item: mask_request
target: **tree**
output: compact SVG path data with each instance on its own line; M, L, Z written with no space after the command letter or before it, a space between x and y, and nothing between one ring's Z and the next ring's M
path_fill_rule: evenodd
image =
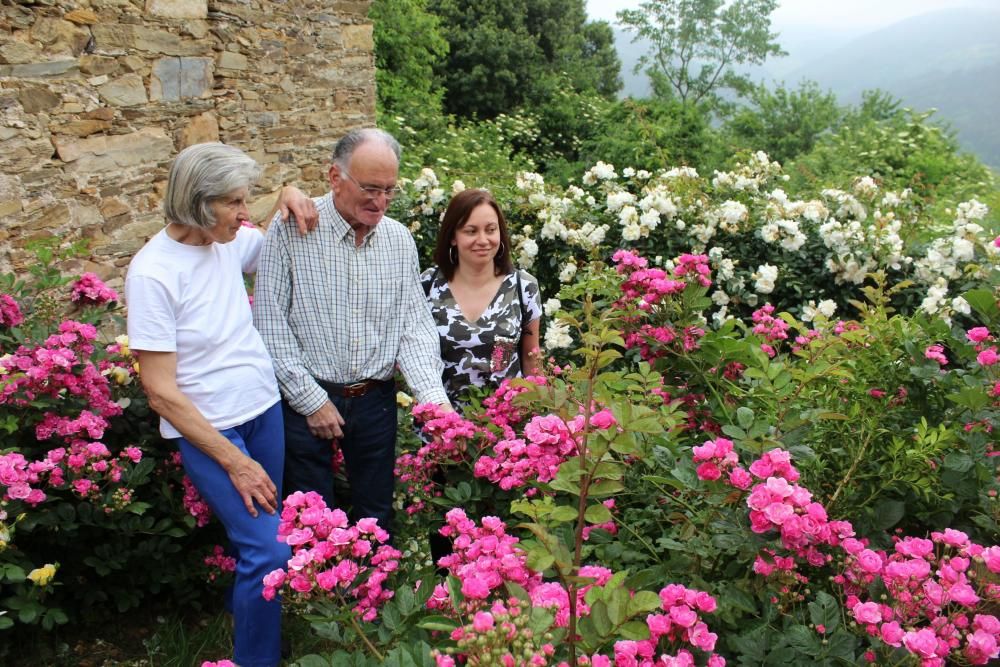
M835 131L843 117L843 112L839 106L835 95L829 91L824 93L814 81L803 81L795 91L779 86L772 91L763 85L754 87L749 94L750 105L742 107L725 122L724 129L738 149L763 150L773 159L783 163L810 151L823 133Z
M721 0L651 0L641 3L639 10L625 10L618 12L619 24L635 34L634 42L644 38L652 43L652 52L642 57L636 67L636 71L645 70L653 82L654 90L662 95L668 92L684 105L698 105L703 102L718 104L720 89L731 89L741 96L751 89L750 77L735 70L736 66L762 64L768 56L784 55L776 41L777 34L771 32L771 14L778 5L778 0L735 0L728 4Z
M375 55L377 99L379 110L404 110L418 106L430 111L439 111L443 94L440 83L434 76L434 69L447 55L448 45L441 33L438 18L427 11L427 0L374 0L368 15L373 22Z
M618 73L620 66L609 27L588 27L583 0L430 0L427 7L439 18L443 33L450 46L449 56L436 67L436 76L445 90L444 103L446 111L461 117L487 119L513 110L524 104L543 100L553 77L568 78L572 85L582 91L592 90L611 97L620 87Z

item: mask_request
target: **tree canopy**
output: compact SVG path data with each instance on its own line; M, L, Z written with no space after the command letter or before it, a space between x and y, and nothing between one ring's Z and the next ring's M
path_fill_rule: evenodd
M768 56L785 55L776 41L777 34L771 32L771 13L777 8L778 0L735 0L728 4L723 0L650 0L642 3L638 10L623 10L618 13L619 24L635 34L635 40L646 39L652 43L652 51L640 59L635 71L646 70L657 94L675 97L684 105L718 101L719 92L723 89L731 89L741 96L751 89L750 77L737 71L736 66L762 64Z
M552 78L568 77L574 87L582 91L594 91L610 98L620 87L620 62L614 49L612 32L607 24L588 24L583 0L428 0L428 10L439 18L442 32L450 47L449 55L436 66L435 74L445 91L444 102L445 110L460 117L491 118L526 104L543 100Z

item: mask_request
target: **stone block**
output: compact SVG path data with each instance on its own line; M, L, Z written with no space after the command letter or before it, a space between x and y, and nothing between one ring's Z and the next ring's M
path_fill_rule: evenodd
M53 123L48 127L53 134L63 134L83 137L106 131L112 128L111 121L90 119L76 119L61 123Z
M64 15L64 19L78 25L94 25L100 20L96 13L88 9L75 9Z
M70 59L56 60L45 62L35 62L22 64L0 65L0 77L29 78L42 78L63 75L78 68L78 62L76 58Z
M148 99L142 78L137 74L132 73L125 75L98 87L98 92L108 105L119 107L128 107L146 104Z
M79 62L80 69L82 73L93 76L108 75L113 74L119 67L117 60L111 57L101 56L89 54L85 54L80 57Z
M13 174L19 174L32 170L36 170L50 159L53 153L53 145L47 137L37 138L31 138L20 134L0 143L0 160L4 173Z
M208 112L193 117L180 133L179 147L182 148L199 143L211 142L220 140L219 126L218 121L214 113Z
M10 41L0 45L0 63L9 64L25 64L45 60L40 50L31 44L15 41Z
M61 103L61 97L45 86L25 85L18 92L18 98L21 105L26 113L33 114L43 111L47 111L56 107Z
M211 97L214 84L213 67L215 62L210 58L202 58L182 57L180 58L160 58L153 64L150 87L150 98L155 101L176 101L186 98L206 98Z
M361 50L369 52L373 51L374 46L373 39L373 25L369 23L368 24L352 25L341 25L341 38L344 48L354 50Z
M168 160L174 151L173 143L161 127L147 127L128 134L109 136L99 136L80 139L56 138L56 148L58 157L74 172L105 174L112 175L122 168Z
M47 54L70 54L74 56L80 55L83 51L91 37L89 30L81 27L69 21L42 16L37 19L33 25L30 32L32 40L43 45Z
M239 53L228 51L224 51L219 53L217 61L217 66L221 69L226 69L242 71L248 69L248 61L247 57Z
M138 25L99 23L92 27L96 50L100 52L124 53L132 50L176 56L189 56L204 55L213 51L210 43L199 41L187 40L166 30L161 30Z
M145 10L148 15L166 18L183 19L202 19L207 17L208 11L207 0L146 0Z

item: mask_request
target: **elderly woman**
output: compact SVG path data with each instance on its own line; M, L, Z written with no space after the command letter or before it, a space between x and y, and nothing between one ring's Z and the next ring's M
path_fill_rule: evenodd
M460 404L468 387L497 386L503 379L534 373L537 369L537 351L539 340L540 298L537 280L526 272L513 269L507 224L498 204L487 190L467 189L452 198L443 217L434 254L435 266L422 273L423 285L439 332L444 365L443 378L446 391L453 404Z
M266 601L262 596L262 579L269 571L286 566L290 548L277 541L284 448L282 416L278 388L270 358L254 326L242 274L254 272L264 238L259 230L248 226L250 189L261 173L257 163L238 149L217 143L191 146L177 156L170 171L164 204L167 223L133 258L125 282L130 347L138 353L142 382L151 406L160 416L160 432L179 447L187 474L225 528L237 558L231 610L234 618L234 660L243 667L277 665L281 659L280 600Z

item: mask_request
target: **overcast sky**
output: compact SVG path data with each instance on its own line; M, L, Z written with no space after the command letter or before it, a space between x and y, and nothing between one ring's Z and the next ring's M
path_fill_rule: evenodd
M781 0L780 6L772 16L772 25L777 28L800 25L823 25L833 28L875 29L909 17L940 9L962 7L1000 8L1000 0ZM587 10L591 20L605 20L615 22L617 10L638 8L642 0L586 0Z

